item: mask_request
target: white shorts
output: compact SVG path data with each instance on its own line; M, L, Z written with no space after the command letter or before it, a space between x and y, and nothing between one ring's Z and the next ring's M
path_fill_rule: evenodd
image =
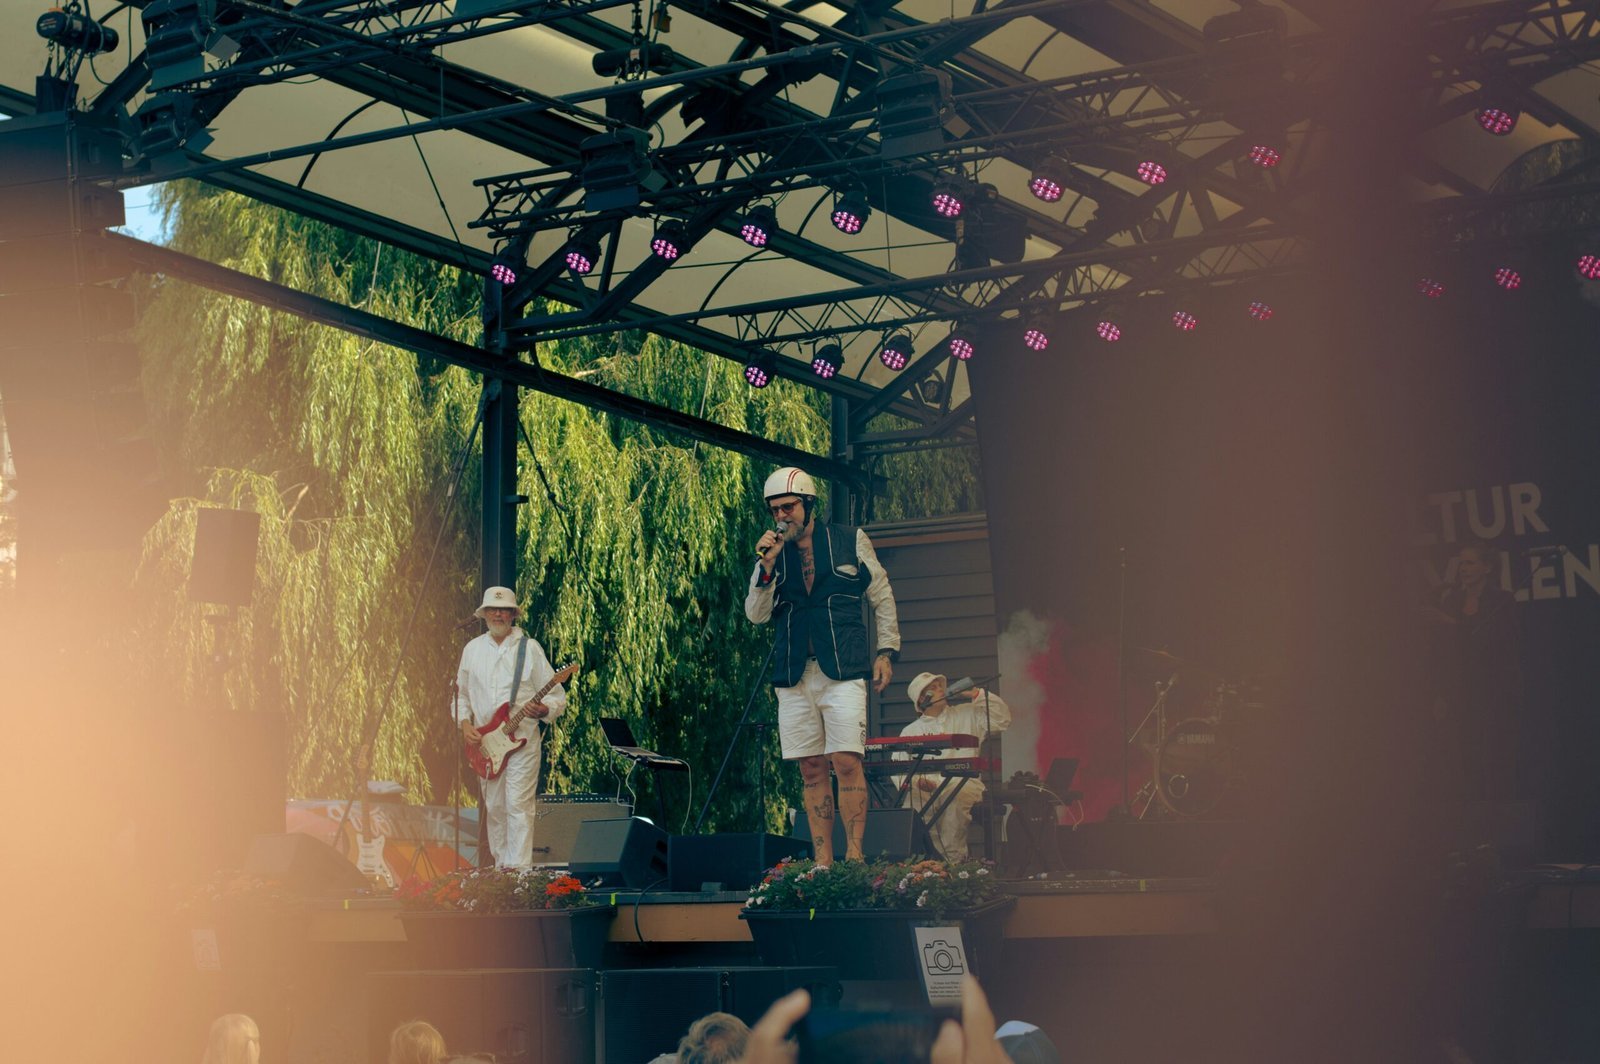
M838 752L863 753L866 734L866 681L862 679L840 681L829 678L822 672L814 658L807 663L799 683L792 687L777 687L779 733L783 758L790 760Z

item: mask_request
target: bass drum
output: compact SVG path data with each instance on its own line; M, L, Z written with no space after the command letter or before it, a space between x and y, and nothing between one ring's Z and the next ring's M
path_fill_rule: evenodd
M1209 815L1234 788L1237 779L1236 752L1215 720L1192 719L1184 721L1168 734L1157 752L1155 778L1156 792L1162 804L1178 817L1195 818Z

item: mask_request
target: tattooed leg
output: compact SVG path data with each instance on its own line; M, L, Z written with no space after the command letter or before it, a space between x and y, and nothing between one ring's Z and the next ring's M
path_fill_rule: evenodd
M846 840L846 860L863 860L862 845L868 802L868 793L863 772L861 756L853 753L839 752L831 755L835 773L839 780L839 811L844 820Z
M835 810L827 756L818 756L798 759L804 785L803 799L811 833L815 860L818 864L831 865L834 859L832 844Z

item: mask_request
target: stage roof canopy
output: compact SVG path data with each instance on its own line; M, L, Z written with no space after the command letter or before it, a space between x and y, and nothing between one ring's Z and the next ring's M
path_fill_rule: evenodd
M121 39L77 71L78 104L128 135L129 186L194 176L485 274L498 253L518 274L516 295L545 294L572 309L508 323L512 346L641 326L745 363L758 348L775 352L774 372L847 398L857 444L873 415L892 410L921 426L911 433L880 434L882 444L973 434L966 369L947 342L955 331L992 341L1042 311L1274 276L1300 263L1330 124L1340 119L1344 2L1330 0L1237 5L1226 0L398 0L100 0L84 9ZM1593 4L1447 1L1416 17L1430 59L1415 85L1423 119L1405 164L1418 200L1489 205L1496 180L1519 155L1549 140L1597 138L1600 41ZM47 1L8 4L0 20L0 109L19 116L38 109L34 77L64 59L33 28ZM829 217L846 194L859 195L871 212L858 234L839 232ZM769 205L778 227L761 248L740 239L749 209ZM896 372L878 357L885 338L902 330L912 338L909 366ZM670 263L651 254L652 236L672 221L686 250ZM930 198L945 180L966 203L959 219L940 216ZM815 351L838 343L843 365L830 380L812 372ZM569 270L565 251L575 242L595 256L588 277ZM1029 192L1035 175L1060 186L1054 203Z

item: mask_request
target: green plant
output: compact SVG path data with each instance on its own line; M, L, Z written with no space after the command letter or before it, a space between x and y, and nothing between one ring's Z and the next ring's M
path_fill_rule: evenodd
M747 911L769 911L924 910L936 916L973 908L998 896L1000 892L990 866L976 861L950 863L934 860L877 861L872 863L844 862L819 867L813 860L785 861L769 871L747 900Z
M396 889L395 896L406 910L417 912L470 912L483 914L526 911L579 908L595 904L579 880L569 875L539 870L520 870L497 868L458 870L427 882L411 876Z

